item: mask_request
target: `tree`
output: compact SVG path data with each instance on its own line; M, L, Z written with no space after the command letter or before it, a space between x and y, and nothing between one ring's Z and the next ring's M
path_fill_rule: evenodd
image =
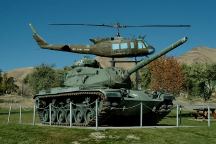
M52 65L42 64L39 66L35 67L33 73L29 75L25 78L24 82L29 84L32 88L34 93L38 93L41 90L47 90L53 87L58 87L63 85L63 72L60 70L54 70L53 68L54 66Z
M13 77L9 77L8 78L7 73L2 74L0 71L0 94L10 94L16 92L17 92L18 88L18 87L15 83L15 79Z
M141 84L142 88L147 89L148 89L151 81L151 74L149 66L147 66L145 67L140 70L141 80Z
M184 77L184 81L183 88L187 93L187 95L191 95L192 90L194 85L191 75L191 67L185 64L182 65L182 70Z
M2 71L0 69L0 95L4 94L3 93L3 82Z
M175 58L171 57L166 57L164 56L154 61L149 65L151 76L150 88L154 90L161 91L169 92L171 93L178 94L182 89L184 81L184 77L182 71L181 66Z
M215 90L216 82L216 64L210 64L208 65L207 66L206 75L205 79L206 91L205 91L207 95L207 99L209 99L212 94Z
M190 65L191 66L185 65L183 66L183 70L185 77L185 87L188 93L189 94L193 96L201 96L204 100L208 100L214 91L215 90L216 82L216 64L206 64L197 63Z
M14 92L16 93L19 87L15 84L15 80L14 77L6 77L6 78L4 82L5 88L5 92L6 94L10 94Z

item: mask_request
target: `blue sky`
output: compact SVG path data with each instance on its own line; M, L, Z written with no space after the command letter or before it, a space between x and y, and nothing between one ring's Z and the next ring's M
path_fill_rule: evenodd
M188 36L189 40L187 43L170 53L169 55L179 56L194 47L201 46L206 46L212 48L216 48L216 1L212 0L158 0L31 0L0 0L0 16L1 20L0 27L0 69L6 71L22 67L27 67L40 65L42 63L54 64L58 67L68 66L83 56L83 55L40 49L32 38L32 34L28 24L30 21L34 25L42 37L50 43L69 44L88 44L90 43L88 39L94 37L109 37L115 35L115 30L106 28L59 26L50 26L49 23L79 23L112 24L118 22L129 25L158 24L189 24L193 26L190 28L136 28L125 29L121 31L121 35L125 37L132 37L142 35L146 35L146 40L157 49L155 50L158 51L184 36Z

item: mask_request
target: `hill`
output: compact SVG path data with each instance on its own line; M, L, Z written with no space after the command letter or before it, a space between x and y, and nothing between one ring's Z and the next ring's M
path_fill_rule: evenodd
M181 56L177 57L177 58L180 63L189 64L189 65L195 63L216 63L216 48L201 47L198 47L194 48L190 51L189 51Z
M16 69L6 72L9 77L14 77L16 80L16 84L19 86L21 86L23 79L29 74L33 72L33 67L25 67L27 68L22 68Z

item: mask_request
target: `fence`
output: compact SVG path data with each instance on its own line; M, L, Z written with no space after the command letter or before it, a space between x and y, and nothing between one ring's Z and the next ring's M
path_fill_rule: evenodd
M9 104L8 107L10 108L0 108L0 124L8 124L13 123L18 124L16 123L21 124L29 124L33 122L33 108L22 105L14 104ZM39 120L35 121L38 123L39 123ZM36 116L38 115L35 112Z
M152 127L179 127L200 126L206 126L210 127L212 125L210 124L215 124L214 117L210 115L211 111L215 110L215 108L211 106L207 105L194 105L182 106L178 104L172 108L172 110L169 115L168 115L161 120L157 125ZM39 117L35 110L39 109L34 105L33 108L29 108L20 105L19 108L13 108L11 104L6 112L6 109L0 111L0 117L1 115L0 121L1 121L5 124L15 123L24 124L30 124L34 125L40 123ZM139 125L134 125L132 126L144 128L143 122L144 108L153 110L152 109L143 103L141 101L139 104L133 105L129 107L124 107L114 108L115 110L122 111L130 111L136 109L140 109L139 112ZM47 114L48 118L47 123L49 125L55 124L56 125L62 125L58 123L54 123L54 117L52 117L53 113L53 109L57 109L64 108L62 107L57 107L51 104L50 104L43 110L47 110ZM99 127L98 110L100 109L98 105L98 101L96 99L96 101L90 104L89 104L85 106L90 106L93 108L91 112L94 112L95 124L95 128L97 131ZM69 111L69 115L67 120L69 123L68 127L73 127L73 121L74 117L73 106L76 105L76 107L81 107L81 105L77 105L71 102L68 107L64 107L65 109ZM205 119L196 119L193 117L196 113L195 112L199 110L203 110L204 116L205 114ZM190 108L190 110L187 109ZM112 120L115 121L115 119Z
M216 108L215 104L211 105L213 104L194 105L193 104L187 105L185 104L184 106L176 104L176 125L177 127L180 126L190 125L195 126L206 126L210 127L211 125L215 125L216 115ZM185 119L187 118L188 120Z

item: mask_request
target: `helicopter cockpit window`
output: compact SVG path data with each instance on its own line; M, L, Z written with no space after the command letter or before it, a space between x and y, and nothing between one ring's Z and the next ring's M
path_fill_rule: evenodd
M134 48L134 42L130 42L131 49L132 48Z
M127 49L128 48L127 43L121 43L120 45L121 49Z
M145 46L143 42L138 42L138 47L139 49L144 48L145 48Z
M147 48L148 46L148 45L145 41L144 44Z
M112 44L112 49L115 50L120 48L119 44Z

